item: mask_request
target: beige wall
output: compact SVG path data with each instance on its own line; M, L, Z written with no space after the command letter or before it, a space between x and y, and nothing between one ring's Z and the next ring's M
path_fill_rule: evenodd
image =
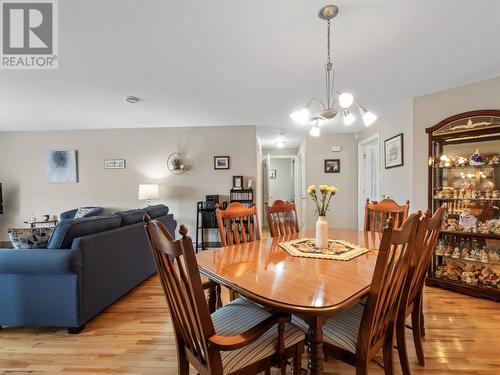
M357 228L357 142L353 133L349 134L323 134L319 137L315 137L307 136L305 144L301 145L301 149L305 149L306 177L306 186L313 184L317 185L322 184L334 185L338 187L339 191L336 197L333 198L330 210L328 217L329 225L334 227L351 228ZM316 217L314 205L310 197L306 197L306 228L314 228ZM341 172L332 174L324 173L324 159L340 159ZM331 149L333 145L341 145L342 152L332 152Z
M452 115L463 112L480 109L500 109L500 77L495 78L431 94L418 97L414 99L413 118L413 159L412 178L414 182L413 200L417 208L422 208L427 207L428 155L428 138L425 129Z
M0 132L0 180L3 184L4 194L4 215L0 215L0 239L6 239L6 228L11 227L24 227L23 221L33 214L39 217L44 214L58 215L62 211L80 206L91 205L104 206L108 211L146 206L145 202L137 200L138 184L148 182L159 183L161 198L152 202L167 204L178 222L186 224L193 238L195 233L196 201L203 200L206 194L229 194L233 175L242 175L256 179L256 128L252 126L230 127L166 128L142 129L87 130L33 132ZM75 184L48 184L46 174L45 151L53 149L78 149L79 182ZM176 151L186 152L193 167L183 175L173 175L167 170L166 163L168 155ZM108 170L103 168L103 159L126 159L126 170ZM213 170L214 155L230 155L230 170Z
M391 111L380 116L376 123L366 129L358 135L358 141L360 142L378 133L379 135L379 157L380 161L379 170L379 191L380 197L384 195L392 197L394 200L400 203L412 198L412 183L411 179L412 163L412 111L413 109L412 100L406 100ZM400 133L404 133L404 166L386 169L385 170L384 141Z

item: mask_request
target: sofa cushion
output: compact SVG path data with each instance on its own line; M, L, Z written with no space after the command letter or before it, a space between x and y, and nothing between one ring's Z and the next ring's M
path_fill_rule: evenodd
M156 205L148 206L144 208L144 209L148 215L152 218L156 218L162 216L167 215L169 211L168 207L162 204L158 204Z
M34 249L47 248L50 236L54 228L11 228L7 230L7 231L13 246L16 249Z
M97 208L93 207L79 207L76 212L74 218L78 218L94 216L96 215L92 215L95 210L96 212Z
M52 249L70 249L74 238L80 237L105 231L117 228L120 226L121 218L115 215L108 215L106 216L98 216L83 218L64 220L59 223L54 230L50 238L47 248Z
M137 223L142 222L145 214L146 214L146 211L142 209L131 209L133 210L121 211L115 212L115 215L118 215L121 219L121 226L124 226Z

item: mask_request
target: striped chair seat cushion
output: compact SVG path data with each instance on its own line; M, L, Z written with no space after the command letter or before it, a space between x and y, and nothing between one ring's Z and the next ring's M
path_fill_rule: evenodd
M324 342L341 348L356 354L356 348L359 329L364 310L364 305L357 303L350 308L342 311L329 318L323 327L323 336ZM300 318L293 316L292 319L292 323L299 328L306 332L308 331L308 325Z
M217 335L230 336L236 335L243 332L262 321L271 315L271 314L260 307L242 298L238 298L212 314L212 318L215 329ZM224 374L229 374L267 357L271 356L276 352L278 331L276 325L251 344L239 349L232 351L221 351L221 357L223 366ZM284 336L285 347L290 347L304 340L304 333L300 330L290 324L286 324Z

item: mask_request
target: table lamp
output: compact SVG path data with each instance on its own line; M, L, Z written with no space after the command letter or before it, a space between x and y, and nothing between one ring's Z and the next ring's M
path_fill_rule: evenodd
M151 199L155 199L159 198L159 189L158 184L139 184L139 188L138 197L139 200L147 200L147 205L150 206L151 204Z

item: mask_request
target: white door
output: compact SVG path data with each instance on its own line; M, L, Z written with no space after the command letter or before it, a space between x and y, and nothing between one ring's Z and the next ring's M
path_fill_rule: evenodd
M262 225L267 227L267 216L265 212L265 204L267 203L269 204L270 197L269 196L270 174L270 153L269 155L264 156L262 162L262 174L263 190L262 188L263 194L263 206L261 215L262 221L261 219Z
M359 159L358 164L359 169L358 177L359 181L358 208L358 227L362 230L364 222L364 207L366 200L375 201L379 200L379 143L378 134L360 143L358 149L359 153L358 155Z
M295 191L296 195L295 200L297 209L297 213L299 220L299 225L301 229L305 227L306 221L306 198L305 165L304 155L301 151L295 159L296 171L296 189Z

